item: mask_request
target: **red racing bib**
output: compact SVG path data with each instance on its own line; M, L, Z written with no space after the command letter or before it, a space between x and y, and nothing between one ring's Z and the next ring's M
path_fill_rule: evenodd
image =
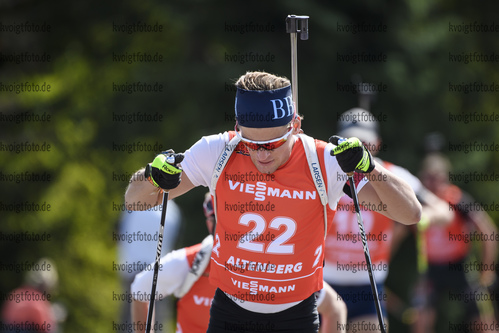
M217 224L211 260L210 282L231 296L244 301L272 304L288 303L303 300L322 288L323 280L322 272L324 256L324 209L314 184L301 141L297 138L289 160L271 175L263 174L258 171L240 145L231 156L217 183L216 192ZM323 168L324 164L323 156L325 143L316 140L319 159ZM335 213L328 206L328 217L331 221Z

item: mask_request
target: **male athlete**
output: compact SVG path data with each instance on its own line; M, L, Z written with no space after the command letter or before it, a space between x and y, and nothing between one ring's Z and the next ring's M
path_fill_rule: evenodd
M210 268L209 263L213 241L212 232L214 228L215 218L210 195L207 194L203 203L203 209L206 219L206 225L210 234L201 243L171 252L161 258L157 286L157 294L165 297L172 294L179 298L177 302L177 312L176 333L197 333L206 332L209 320L209 310L216 288L208 282ZM131 291L134 296L132 303L132 321L137 324L136 327L141 327L138 323L146 323L149 301L145 299L141 300L136 296L150 294L153 275L153 270L147 269L136 275L131 287Z
M455 327L464 323L474 332L492 331L494 324L494 310L488 289L496 279L495 262L498 254L497 235L498 229L483 207L479 204L467 193L449 181L449 175L452 171L452 163L442 153L430 153L423 159L419 177L423 184L436 195L444 200L454 215L450 223L443 226L430 226L424 233L427 267L423 280L424 294L417 296L425 302L417 304L418 316L413 328L413 332L437 332L442 327ZM480 249L478 259L472 249L474 244L479 244Z
M182 155L166 152L157 156L146 168L135 173L125 195L126 205L132 207L139 201L154 205L160 204L162 190L169 190L170 198L174 198L197 186L207 186L213 196L217 222L211 259L210 283L218 287L210 311L209 333L226 331L236 327L239 332L317 332L319 324L315 293L323 287L322 273L324 256L324 238L346 181L345 173L358 172L367 175L357 183L359 200L370 204L374 207L386 207L381 213L403 224L416 224L421 218L421 206L409 185L374 161L358 139L333 137L330 144L301 134L301 118L296 114L291 95L291 86L288 79L263 72L249 72L238 79L235 105L236 125L234 131L203 137ZM368 177L383 177L387 181L369 182Z
M344 300L348 309L348 325L349 331L364 332L379 332L378 325L378 319L368 273L356 215L351 197L343 196L340 200L330 229L325 242L325 257L324 278ZM406 232L407 227L397 223L386 216L372 211L368 205L364 207L360 201L364 228L367 238L373 271L384 316L387 322L385 307L386 295L384 291L384 283L388 274L388 266L391 253ZM361 108L353 108L340 115L338 125L338 135L345 137L358 137L375 158L380 150L384 150L379 131L379 122L373 114ZM423 205L423 216L433 224L444 224L450 222L453 215L448 209L448 205L433 194L422 185L418 178L402 167L393 164L376 158L376 163L382 165L393 173L405 180L412 188ZM371 182L384 180L371 178Z
M208 192L203 203L203 209L206 220L206 224L210 235L205 238L202 243L171 252L161 258L157 293L164 296L173 294L179 298L177 302L177 312L176 333L203 333L207 331L209 320L209 311L216 288L208 282L210 267L209 263L213 242L212 234L215 224L215 213L213 208L211 196ZM345 304L338 295L328 284L324 282L324 287L320 292L317 301L318 310L321 315L321 333L332 333L341 332L340 328L346 326L347 313ZM131 286L131 290L134 297L132 301L132 319L134 323L146 322L149 301L139 301L137 296L149 294L152 281L153 270L149 269L142 272L136 276ZM146 325L134 325L139 328Z

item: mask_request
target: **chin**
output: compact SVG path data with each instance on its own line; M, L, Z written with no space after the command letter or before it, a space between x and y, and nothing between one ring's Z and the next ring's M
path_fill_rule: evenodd
M261 173L266 174L271 174L276 171L277 167L276 169L274 165L271 165L267 166L256 166L257 170Z
M267 168L257 167L257 169L260 173L265 174L270 174L271 172L269 171L272 171L268 169L270 168Z

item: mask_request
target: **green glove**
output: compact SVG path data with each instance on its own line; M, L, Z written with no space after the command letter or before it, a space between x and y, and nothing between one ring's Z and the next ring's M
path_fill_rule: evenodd
M184 156L183 154L175 154L173 150L168 150L156 156L152 163L147 164L145 168L145 177L155 186L164 190L169 190L177 187L180 183L180 178L182 170L178 164L183 160Z
M348 174L354 171L361 173L370 173L375 167L374 161L369 151L365 148L360 140L356 137L352 137L347 139L337 136L332 136L329 141L337 146L329 152L332 156L336 156L338 163L343 171Z

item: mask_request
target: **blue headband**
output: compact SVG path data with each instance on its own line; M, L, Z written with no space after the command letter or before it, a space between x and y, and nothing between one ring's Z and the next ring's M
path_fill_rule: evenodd
M291 92L291 86L286 87L273 90L245 90L237 87L235 106L235 113L238 124L242 126L253 128L266 128L283 126L287 124L293 119L295 112Z

